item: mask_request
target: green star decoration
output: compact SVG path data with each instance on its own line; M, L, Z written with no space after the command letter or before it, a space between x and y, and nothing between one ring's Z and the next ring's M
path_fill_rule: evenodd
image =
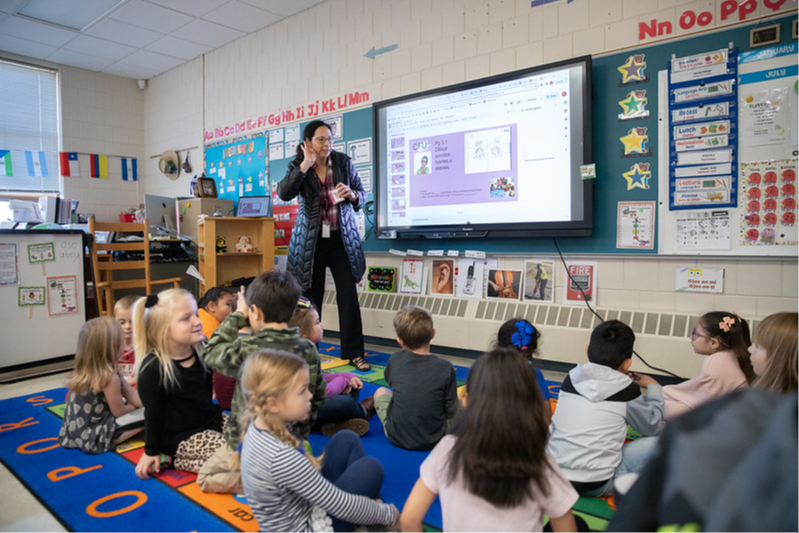
M643 111L648 99L644 96L641 98L636 98L635 91L633 91L628 94L627 98L619 102L619 104L624 110L623 115L629 116L635 113L639 113Z

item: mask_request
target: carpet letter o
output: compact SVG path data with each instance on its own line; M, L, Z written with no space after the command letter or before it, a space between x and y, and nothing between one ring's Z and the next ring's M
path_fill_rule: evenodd
M90 516L98 518L108 518L118 516L134 510L144 504L148 499L147 495L139 491L125 491L108 495L98 499L91 503L86 509L86 513ZM137 498L135 502L123 508L111 511L98 511L97 507L111 500L127 496L134 496Z

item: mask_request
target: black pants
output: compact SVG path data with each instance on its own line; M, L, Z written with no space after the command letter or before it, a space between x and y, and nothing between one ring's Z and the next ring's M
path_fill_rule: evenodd
M351 360L364 355L364 344L361 315L358 298L356 283L352 275L349 259L343 243L340 231L331 231L331 238L321 238L321 232L317 239L314 257L311 288L306 295L317 309L321 319L325 285L325 269L329 266L335 283L339 318L339 327L341 339L341 358Z

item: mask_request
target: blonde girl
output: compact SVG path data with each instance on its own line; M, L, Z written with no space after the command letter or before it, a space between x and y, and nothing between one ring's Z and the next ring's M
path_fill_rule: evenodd
M753 336L753 342L749 348L750 358L754 371L758 376L752 384L755 387L769 389L783 393L797 393L797 340L799 325L799 313L793 312L783 312L770 315L758 324Z
M544 514L549 516L553 531L577 531L571 509L579 496L546 451L548 431L543 399L538 390L534 369L516 349L496 348L478 359L472 367L467 380L467 392L461 400L465 408L462 419L451 434L443 437L420 467L420 477L404 505L401 521L402 531L422 531L422 520L436 497L440 497L444 531L542 531Z
M145 409L145 448L136 468L136 475L143 479L160 470L161 454L172 457L176 469L198 472L203 463L225 442L222 433L222 412L212 400L212 374L199 356L202 350L203 334L196 301L190 293L182 289L170 289L138 301L134 308L134 345L137 356L138 388Z
M751 384L755 377L748 351L751 341L748 323L735 313L723 312L710 312L700 317L691 334L691 341L694 352L708 357L702 362L698 376L679 384L662 387L666 419L673 418L707 401ZM635 373L633 377L634 382L642 387L657 383L654 379L643 374Z
M59 436L61 447L79 449L85 453L95 454L113 450L115 445L140 432L143 427L142 403L137 392L128 382L121 378L117 369L117 361L123 349L124 334L120 325L111 317L94 318L84 324L79 333L74 369L69 382L69 395Z
M310 410L309 369L304 360L294 354L273 350L260 350L249 356L242 368L241 385L247 407L241 423L245 429L240 453L242 480L247 499L262 531L329 531L331 526L337 531L350 531L353 524L372 524L397 525L399 514L394 506L375 502L381 487L384 473L381 465L374 458L366 457L359 438L352 431L342 431L333 436L325 451L323 465L305 454L301 441L289 431L288 426L307 417Z

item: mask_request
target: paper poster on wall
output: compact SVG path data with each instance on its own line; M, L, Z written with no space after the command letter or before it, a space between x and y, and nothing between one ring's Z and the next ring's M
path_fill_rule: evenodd
M490 299L519 300L521 292L523 274L523 270L499 269L489 269L486 290L486 298Z
M424 261L419 259L404 259L402 263L400 279L399 292L406 294L424 294L425 279L424 274Z
M396 272L396 268L392 267L376 267L367 267L367 291L372 292L376 292L391 293L395 292Z
M47 299L49 316L57 316L78 313L78 301L77 276L59 276L47 278Z
M740 91L741 137L739 142L741 146L782 145L786 143L790 136L791 124L795 122L795 115L792 119L789 115L789 107L787 99L788 87L760 90L761 91L746 90L749 86L744 86Z
M346 154L346 143L344 142L340 142L338 143L333 143L331 149L332 147L332 150L337 152Z
M17 249L17 243L0 243L0 286L15 285L19 283Z
M355 168L358 174L365 192L368 193L372 193L372 167L363 167L361 168Z
M655 218L655 202L618 202L617 215L617 234L616 247L620 249L653 249L654 245Z
M682 267L675 267L675 292L716 293L723 293L724 269L718 268Z
M353 161L353 165L360 165L371 164L372 160L372 138L366 138L358 140L347 142L347 153Z
M30 263L37 263L55 261L54 243L50 242L51 243L44 243L28 244L28 257Z
M284 145L284 155L289 158L293 158L296 154L297 147L300 143L297 141L287 141Z
M328 118L324 120L330 125L331 129L331 133L334 140L338 140L342 139L344 135L343 122L343 115L338 115L336 116Z
M278 128L269 131L269 142L270 146L275 143L280 143L284 141L284 128Z
M698 210L694 211L684 211L676 213L676 249L681 250L729 250L731 246L731 225L730 212L726 210Z
M596 286L598 270L598 264L594 262L574 262L568 264L568 272L567 277L564 281L564 303L569 304L582 304L587 300L594 305L597 305L596 300Z
M740 244L746 246L797 245L796 211L797 213L796 186L797 159L745 162L741 164L741 195L747 209L742 210L740 228Z
M290 142L294 141L299 142L300 140L300 124L294 124L285 127L285 131L284 140L286 142Z
M431 280L430 287L430 294L437 295L454 296L455 264L453 259L434 259L431 264L430 275Z
M22 286L18 288L18 306L40 306L45 305L45 287L39 286L26 287Z
M458 297L482 298L483 294L484 282L486 273L484 260L468 258L470 259L458 259L456 282L456 293Z
M554 299L554 262L548 261L529 260L525 262L525 275L524 284L523 301L536 301L553 303Z
M270 142L269 147L269 156L270 160L274 159L279 160L284 158L284 145L282 142L278 143L274 143Z

